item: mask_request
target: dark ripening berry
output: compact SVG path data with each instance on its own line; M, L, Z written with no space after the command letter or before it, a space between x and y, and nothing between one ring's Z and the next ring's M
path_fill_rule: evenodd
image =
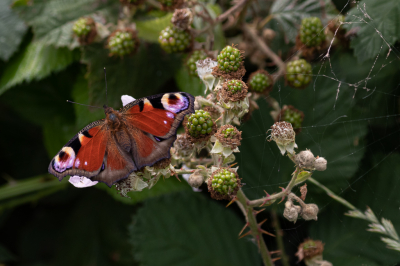
M217 57L218 62L218 66L220 70L225 72L227 73L231 72L236 71L240 68L242 60L240 51L239 50L235 48L230 46L226 46L220 53Z
M260 93L267 89L271 86L272 81L270 79L266 74L262 73L257 73L256 75L252 76L252 77L249 82L250 87L253 91L260 92Z
M284 113L282 119L284 121L288 122L292 124L293 128L298 129L296 128L301 128L303 120L302 114L298 111L288 108L287 108Z
M300 88L304 87L310 83L312 79L312 71L311 66L308 62L303 59L298 59L300 60L295 60L288 63L286 68L287 80L289 84L290 85L296 88Z
M242 84L239 80L230 80L228 81L227 82L227 87L228 91L229 91L233 94L238 92L242 90L243 85Z
M188 118L188 120L187 127L190 135L195 138L199 138L209 134L212 132L214 123L213 122L210 115L207 111L201 110L196 110L194 114L191 114Z
M314 47L318 46L322 43L325 38L325 35L323 30L323 26L320 19L316 17L311 17L307 18L303 18L300 29L300 39L302 43L309 47Z
M190 74L196 76L197 76L197 74L196 69L197 71L196 62L199 60L203 60L207 58L207 54L202 50L195 50L188 58L186 62L187 67Z
M74 24L72 29L75 34L79 37L87 35L91 30L90 24L89 26L88 23L88 19L86 18L79 18Z
M162 48L168 53L179 52L183 51L189 47L191 42L191 35L186 31L177 28L171 27L169 26L160 32L159 38L158 40Z
M237 178L235 174L225 169L224 168L221 172L214 174L212 181L212 187L214 191L218 192L223 195L227 195L232 192L233 192L236 187L238 186L238 182Z
M115 35L110 37L108 42L108 46L110 51L110 54L113 55L122 56L127 55L133 52L136 44L132 36L132 32L129 32L119 31L115 33Z

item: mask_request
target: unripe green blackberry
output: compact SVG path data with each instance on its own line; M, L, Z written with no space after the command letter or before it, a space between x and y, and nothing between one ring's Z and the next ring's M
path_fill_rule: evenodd
M213 175L211 183L213 190L221 194L222 195L227 195L232 193L238 186L238 181L235 173L231 172L226 169L222 169L220 172L216 173Z
M83 18L78 19L74 24L72 29L73 31L78 37L87 35L91 30L91 27L88 22L89 22L88 19L83 17Z
M224 134L224 138L231 138L231 139L235 137L236 133L234 129L235 128L227 128L220 133Z
M288 63L286 69L287 74L286 78L290 86L294 87L295 88L304 88L311 82L312 78L312 70L311 66L307 61L303 59L298 59L300 60L295 60Z
M196 110L194 114L191 114L188 118L187 128L190 135L195 138L199 138L211 133L213 131L213 127L214 123L211 118L211 116L207 111L201 110Z
M108 47L110 51L110 55L113 56L123 56L131 54L138 46L137 40L134 35L134 32L129 30L118 30L113 33L113 35L112 33L108 39Z
M197 71L196 62L199 60L203 60L207 58L207 54L202 50L194 50L188 57L187 62L186 60L186 65L188 69L190 75L197 76Z
M302 123L304 118L304 113L290 105L289 106L285 105L282 109L280 115L281 116L277 118L281 120L281 121L285 121L291 123L296 133L299 133L301 130Z
M325 39L325 35L323 30L323 26L320 19L317 17L311 17L307 18L303 18L300 29L300 39L302 43L309 47L315 47L320 45L323 41Z
M242 58L241 53L238 49L231 46L226 46L220 53L217 57L218 61L218 66L220 70L226 73L232 72L233 71L237 71L240 67L242 62Z
M190 46L191 42L191 36L189 32L187 31L176 28L169 26L168 27L161 31L158 40L160 44L163 49L164 50L169 53L176 52L181 52L188 48Z
M270 88L271 88L272 82L271 78L263 71L259 71L255 73L253 74L255 75L252 74L249 80L248 84L250 89L253 91L261 93Z
M229 91L234 94L235 93L240 92L242 89L243 85L241 81L237 80L229 80L231 81L227 81L227 85L228 91Z

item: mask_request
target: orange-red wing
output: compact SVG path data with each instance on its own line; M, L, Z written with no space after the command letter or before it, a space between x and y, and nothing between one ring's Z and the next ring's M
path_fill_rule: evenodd
M165 94L160 94L138 100L129 104L122 109L126 123L147 133L160 138L167 138L175 135L177 128L182 121L185 115L194 112L194 98L192 95L185 93L167 93Z
M91 177L99 173L102 166L108 139L107 131L102 130L103 123L102 119L89 125L82 130L70 140L52 160L49 166L49 172L57 176L60 180L67 175L75 175Z

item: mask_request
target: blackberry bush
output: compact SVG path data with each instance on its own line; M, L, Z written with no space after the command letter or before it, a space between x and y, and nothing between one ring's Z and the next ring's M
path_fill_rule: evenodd
M134 52L138 46L138 40L134 37L136 37L134 32L130 30L119 30L111 34L108 40L108 46L110 51L110 55L113 56L118 56L122 57L126 55L128 55Z
M325 33L324 35L323 26L321 20L317 17L311 17L307 18L303 18L300 29L300 39L302 43L309 47L314 47L318 46L322 43L325 38Z
M207 111L201 110L196 110L194 114L191 114L188 118L187 128L190 136L194 137L195 138L199 138L206 135L211 133L213 131L213 127L214 123L211 118L211 116Z
M286 78L288 82L289 85L295 88L301 89L304 88L311 82L312 78L312 70L311 66L307 61L303 59L298 59L300 60L295 60L288 63L286 69L287 74Z
M217 57L218 61L218 66L220 70L226 73L232 72L233 71L237 71L240 67L242 63L242 58L241 53L238 49L231 46L226 46L220 53Z
M197 76L197 71L196 62L199 60L203 60L207 58L207 55L204 50L194 50L188 57L186 63L186 65L190 74L194 76Z
M158 41L160 44L163 50L164 50L168 53L179 52L181 52L185 50L190 47L191 41L191 36L189 32L184 30L169 26L168 27L161 31L159 37Z

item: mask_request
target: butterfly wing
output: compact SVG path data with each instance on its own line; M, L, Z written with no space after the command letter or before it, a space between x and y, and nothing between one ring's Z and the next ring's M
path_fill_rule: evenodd
M128 130L132 148L131 154L138 169L145 166L149 166L163 159L170 157L170 149L176 138L176 132L178 127L186 115L190 113L194 113L194 97L187 93L182 92L172 93L160 94L140 99L133 102L125 106L121 111L123 113L124 121Z
M50 173L62 180L66 175L75 175L82 176L103 182L110 186L117 181L127 177L132 171L137 170L129 154L124 151L118 146L115 138L107 128L103 119L90 124L83 129L70 140L51 161L48 169Z

